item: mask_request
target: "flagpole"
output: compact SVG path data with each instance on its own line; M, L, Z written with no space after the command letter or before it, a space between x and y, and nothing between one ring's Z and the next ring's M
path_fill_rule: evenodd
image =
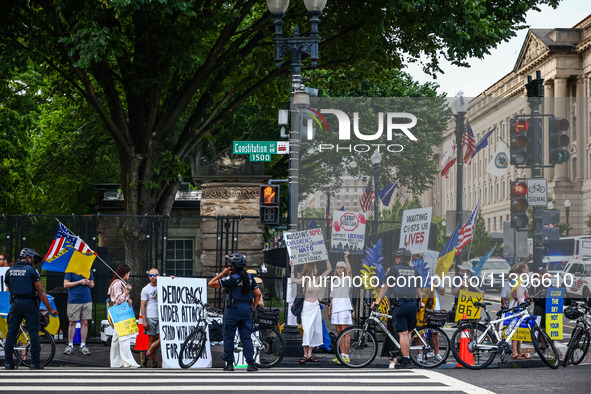
M121 277L117 274L117 272L112 269L97 253L93 251L93 252L98 259L110 270L121 280L125 283L127 284L127 282ZM60 221L58 220L60 219L55 218L56 220L57 221L67 229L69 233L81 239L82 241L82 238L75 234L66 226Z

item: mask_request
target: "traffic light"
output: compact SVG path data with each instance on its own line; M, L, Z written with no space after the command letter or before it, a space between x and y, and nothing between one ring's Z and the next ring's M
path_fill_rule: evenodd
M529 205L527 199L528 187L526 181L521 181L517 182L510 182L511 202L511 227L519 229L523 228L527 228L529 220L527 214L527 210Z
M567 119L561 118L553 118L555 117L549 119L549 148L550 164L561 164L567 162L570 157L569 153L564 147L568 146L570 140L568 135L564 134L569 128L569 123Z
M510 148L510 165L526 165L531 164L530 142L527 136L527 132L529 128L529 123L523 119L510 119L510 137L511 141Z
M280 211L279 202L279 185L260 185L260 220L261 224L268 225L275 225L279 224Z

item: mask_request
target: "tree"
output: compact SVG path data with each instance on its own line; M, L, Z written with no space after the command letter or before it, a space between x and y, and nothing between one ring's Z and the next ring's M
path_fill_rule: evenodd
M590 212L587 216L585 224L586 225L588 229L587 232L591 234L591 214Z
M120 169L120 181L128 215L169 213L179 184L178 175L186 170L186 163L215 143L224 125L231 124L234 112L245 102L260 103L269 97L285 97L287 90L288 59L279 70L273 67L271 41L271 16L262 1L252 0L219 1L149 0L43 0L36 2L2 2L0 10L0 72L5 76L29 61L46 67L55 97L79 94L94 111L116 147ZM438 55L460 65L470 56L481 57L498 43L515 35L515 30L523 27L525 12L539 4L557 5L558 0L491 1L479 0L461 0L451 3L429 0L377 0L369 7L361 1L334 0L329 2L323 18L322 67L358 68L367 63L381 64L385 67L401 67L404 60L417 61L424 54L426 70L438 72ZM305 10L302 2L294 2L285 19L304 26ZM128 263L142 260L141 245L127 239ZM136 222L130 221L123 227L127 234L141 233Z

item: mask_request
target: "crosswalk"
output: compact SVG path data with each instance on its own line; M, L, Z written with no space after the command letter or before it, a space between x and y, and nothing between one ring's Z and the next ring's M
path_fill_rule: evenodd
M278 368L251 373L244 371L225 372L219 369L185 370L132 370L95 368L91 369L72 369L54 368L41 371L31 371L27 369L12 371L4 370L0 371L0 392L41 392L45 393L68 392L158 392L163 393L174 392L317 392L330 393L345 392L428 392L491 393L489 391L435 371L414 369L410 370L369 369L355 370L315 369L311 371L300 368Z

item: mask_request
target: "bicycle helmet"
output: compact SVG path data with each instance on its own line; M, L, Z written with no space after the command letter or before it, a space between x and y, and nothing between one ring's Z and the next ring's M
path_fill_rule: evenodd
M563 312L565 317L570 320L575 320L581 317L582 316L582 312L575 306L569 306Z
M239 253L233 253L235 254L231 254L227 260L228 264L229 263L236 268L242 268L246 267L247 263L247 259L243 254Z
M394 253L394 257L396 258L400 258L402 262L403 261L410 261L411 257L412 256L410 251L409 250L404 248L399 248L401 249L397 249Z
M33 249L29 248L23 248L20 253L20 258L22 259L28 257L30 257L34 259L35 263L39 263L42 259L40 255Z

